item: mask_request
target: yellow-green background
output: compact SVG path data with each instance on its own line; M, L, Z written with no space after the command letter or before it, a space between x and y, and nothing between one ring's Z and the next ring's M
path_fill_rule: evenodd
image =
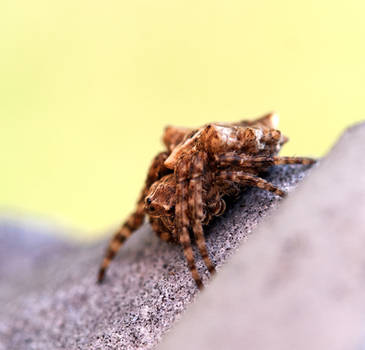
M1 0L0 7L0 209L40 215L78 229L83 237L96 236L123 219L132 210L151 158L161 148L160 139L162 129L167 124L195 126L211 121L231 121L275 110L281 114L281 130L292 139L282 154L322 156L345 127L364 117L365 77L365 0L329 1L241 0L237 1L187 0L126 0L104 1L82 0Z

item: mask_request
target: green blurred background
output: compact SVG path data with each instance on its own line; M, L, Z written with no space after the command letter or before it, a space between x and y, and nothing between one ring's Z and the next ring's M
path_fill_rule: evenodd
M0 5L0 172L0 211L23 213L44 217L76 229L82 239L96 237L121 221L133 208L151 159L162 147L160 140L163 127L168 124L196 126L212 121L229 121L256 116L274 110L279 112L281 117L280 129L292 139L281 154L319 156L324 155L345 127L363 118L365 70L365 4L364 0L330 1L270 1L155 0L111 1L69 0L1 0Z

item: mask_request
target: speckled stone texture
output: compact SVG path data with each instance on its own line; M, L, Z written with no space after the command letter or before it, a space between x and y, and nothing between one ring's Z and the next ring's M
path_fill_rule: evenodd
M79 246L48 237L42 229L29 227L26 222L27 229L3 218L0 227L0 300L2 305L0 319L0 349L30 350L75 349L152 349L180 317L189 304L193 302L198 292L189 272L180 246L159 241L148 225L143 226L126 244L113 262L103 285L96 285L96 274L107 243L103 241L91 246ZM218 218L206 229L207 243L213 261L217 263L219 276L222 264L246 241L263 217L273 215L278 211L279 198L262 190L249 188L236 203L232 204L224 215ZM271 169L268 179L283 188L293 191L294 187L305 175L308 169L302 166L279 166ZM197 265L207 285L208 275L200 259ZM261 259L266 254L263 250L252 264L261 264ZM244 245L240 250L240 255L248 254Z
M187 311L182 320L162 342L158 350L208 349L213 350L229 349L322 350L365 349L365 135L365 122L348 130L330 153L294 193L280 205L280 209L258 228L254 235L232 258L209 287Z

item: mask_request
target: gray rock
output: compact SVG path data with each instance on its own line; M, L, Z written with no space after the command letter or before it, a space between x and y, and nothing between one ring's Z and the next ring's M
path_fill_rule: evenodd
M20 226L4 229L4 223L0 228L0 244L2 248L0 258L0 299L3 306L0 317L0 349L48 349L152 349L180 316L188 305L194 301L198 292L189 272L181 249L178 245L168 244L158 239L147 224L137 232L124 246L111 266L104 285L95 284L97 271L107 242L103 241L91 246L78 246L48 238L38 230L32 233L32 238ZM218 277L222 265L249 237L258 223L269 213L278 215L278 197L258 189L250 189L244 193L241 199L230 207L222 217L216 219L207 229L207 243L212 259L218 265ZM281 187L291 190L305 175L307 168L300 166L279 166L270 171L269 180ZM262 249L251 263L256 266L261 264L268 252ZM209 285L207 273L200 259L197 265L205 283ZM237 276L242 283L237 291L250 284L242 282L243 271L239 271ZM250 252L245 244L238 253L244 256ZM213 282L204 293L215 288ZM225 298L219 290L218 298ZM278 232L272 232L271 241ZM202 323L196 329L204 328Z
M282 350L291 349L365 349L365 252L365 122L348 130L330 154L297 191L282 203L279 210L258 228L253 238L241 247L197 301L187 312L182 321L167 337L157 349L161 350L174 349L278 349Z
M0 313L4 313L9 304L13 304L17 296L21 298L22 294L26 293L35 288L41 283L48 280L47 275L51 275L55 273L58 268L60 261L75 250L79 250L75 243L69 242L61 239L62 233L61 229L48 222L37 219L7 213L0 215L0 303L2 306Z

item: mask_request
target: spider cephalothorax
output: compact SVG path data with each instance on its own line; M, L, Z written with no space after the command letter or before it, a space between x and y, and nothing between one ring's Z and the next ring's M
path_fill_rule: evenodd
M289 140L276 129L278 118L276 114L270 114L252 121L243 121L236 123L211 123L197 129L166 127L163 140L167 150L157 155L153 161L135 211L115 234L110 243L105 257L100 268L98 280L102 281L107 267L123 243L143 222L144 216L148 215L153 229L160 238L167 241L173 241L181 244L190 271L198 287L202 287L201 278L197 271L191 243L193 238L209 272L214 274L215 268L209 257L204 237L203 226L210 222L213 217L222 214L226 208L225 199L229 197L236 197L244 187L251 186L266 190L283 197L285 192L258 176L274 164L310 164L315 161L309 158L291 157L277 157L280 147Z

